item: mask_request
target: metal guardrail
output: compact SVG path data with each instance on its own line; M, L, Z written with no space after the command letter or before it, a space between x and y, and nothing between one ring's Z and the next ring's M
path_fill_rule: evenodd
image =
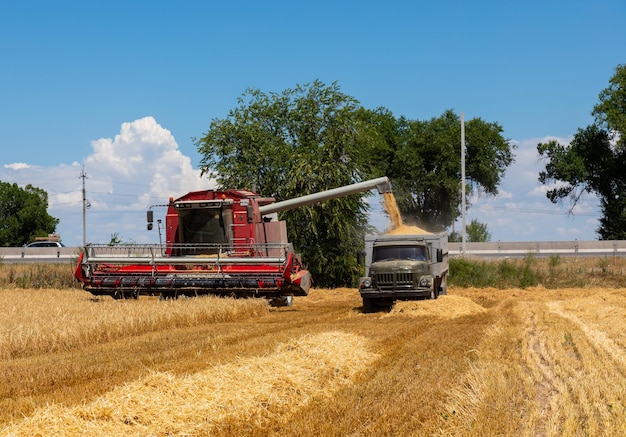
M466 255L488 258L524 257L529 254L540 257L547 257L555 255L564 256L594 257L615 256L626 256L626 240L582 241L574 240L569 241L509 242L466 243ZM81 247L39 248L11 247L1 247L0 252L0 260L5 263L18 263L41 262L55 263L72 262L77 260ZM458 256L462 254L461 243L451 243L448 246L450 256Z
M80 251L80 247L46 247L40 248L18 247L0 247L0 260L5 263L34 263L38 262L53 263L57 263L72 262L78 258Z
M538 257L547 257L556 255L563 256L583 257L626 256L626 240L580 241L574 240L572 241L564 241L522 242L506 242L466 243L465 255L489 258L523 257L531 254ZM462 243L449 243L448 247L450 256L455 256L462 255Z

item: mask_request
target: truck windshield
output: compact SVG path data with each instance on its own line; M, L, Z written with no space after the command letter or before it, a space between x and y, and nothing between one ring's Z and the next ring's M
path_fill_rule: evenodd
M427 260L425 246L378 246L373 248L373 262L377 262L391 260L410 260L423 261Z

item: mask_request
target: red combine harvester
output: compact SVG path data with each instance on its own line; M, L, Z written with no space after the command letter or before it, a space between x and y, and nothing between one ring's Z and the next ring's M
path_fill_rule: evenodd
M248 190L208 190L191 192L177 199L170 199L165 220L165 244L100 245L90 244L86 246L78 261L74 276L83 284L84 289L95 295L109 295L116 299L125 298L136 298L140 295L158 295L163 299L210 294L238 297L265 297L275 306L291 306L293 296L307 296L311 281L310 275L288 241L285 221L277 221L275 213L374 189L382 193L392 191L388 178L384 177L276 203L274 198L266 198ZM153 227L153 210L148 210L148 230Z

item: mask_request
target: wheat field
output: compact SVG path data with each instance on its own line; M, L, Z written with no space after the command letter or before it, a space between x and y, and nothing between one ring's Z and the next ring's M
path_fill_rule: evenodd
M104 435L153 436L267 435L372 436L422 435L445 436L531 436L626 435L626 288L517 289L450 288L448 294L433 301L398 302L390 312L363 314L357 289L313 289L308 297L296 298L293 307L268 308L263 301L204 298L162 302L155 299L116 301L109 298L95 299L80 290L2 289L0 295L0 432L3 436L81 436Z

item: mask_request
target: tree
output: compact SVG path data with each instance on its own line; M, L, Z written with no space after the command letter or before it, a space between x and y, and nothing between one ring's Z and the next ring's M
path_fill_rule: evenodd
M489 242L491 238L491 235L487 228L487 225L478 221L477 219L472 219L469 225L466 226L467 241L472 242Z
M123 237L117 232L115 232L110 235L110 240L108 244L108 246L128 245L132 245L137 243L132 239L128 242L124 241Z
M394 193L404 221L418 225L431 231L440 231L450 226L460 215L461 197L460 118L450 110L438 117L427 121L411 120L403 118L395 119L389 111L380 108L375 111L362 111L360 115L363 122L373 127L377 141L372 141L369 153L363 156L370 159L362 167L373 174L385 174L393 180ZM466 121L466 174L470 190L477 190L489 195L496 195L505 170L514 160L512 151L515 146L502 137L502 127L496 123L489 123L478 118Z
M21 246L33 240L37 237L43 237L55 232L59 220L47 214L48 202L48 196L45 191L29 184L23 189L16 184L12 184L0 181L0 246Z
M595 119L593 124L578 130L570 144L564 146L556 141L538 144L537 149L539 154L545 161L545 169L540 172L539 181L545 185L555 185L545 193L551 202L558 203L569 197L571 213L584 193L594 193L599 197L602 214L597 232L600 239L626 239L626 158L626 65L618 65L608 87L599 94L599 103L594 106L592 113Z
M466 227L466 241L471 242L489 242L491 239L491 235L487 228L487 225L478 221L477 219L472 219L470 223ZM460 232L454 231L449 236L448 240L451 242L462 242L462 236Z
M195 141L201 156L201 173L216 177L221 187L236 188L248 188L281 201L362 181L359 166L360 147L365 141L357 117L358 101L342 93L336 83L328 86L317 80L313 83L276 93L266 94L257 89L249 89L238 100L238 106L223 119L213 119L205 136ZM280 213L288 224L288 237L302 256L318 286L354 285L360 273L357 255L367 229L367 205L364 199L365 194L358 194Z

